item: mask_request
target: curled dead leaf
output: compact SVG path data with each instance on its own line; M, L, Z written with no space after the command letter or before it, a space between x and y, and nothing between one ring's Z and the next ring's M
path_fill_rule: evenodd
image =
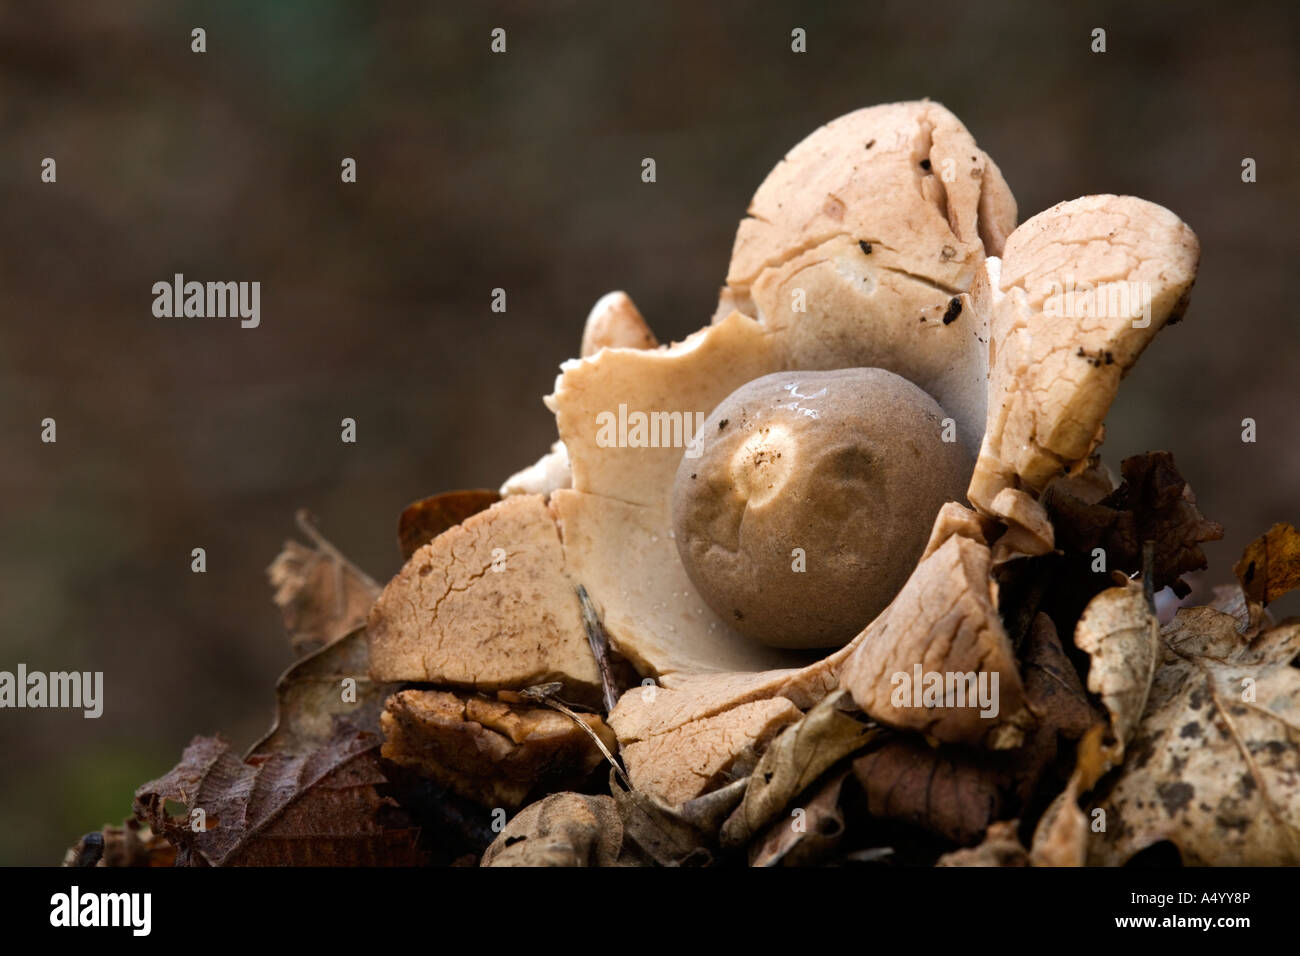
M1076 627L1074 643L1092 658L1087 680L1089 690L1099 695L1109 714L1116 743L1115 762L1123 755L1125 745L1132 738L1145 707L1160 650L1159 623L1140 582L1129 581L1122 586L1108 589L1099 594L1089 603Z
M477 489L444 492L413 502L403 509L398 521L398 544L404 559L409 559L414 553L439 535L500 500L500 496L496 491Z
M293 663L278 679L276 689L276 718L271 730L250 749L247 756L277 752L305 752L326 743L335 732L335 718L339 718L355 729L380 734L379 718L385 699L401 685L372 681L369 672L368 649L364 628L359 628Z
M564 792L551 795L526 807L510 821L482 855L481 867L579 867L616 865L623 842L623 827L615 801L609 796Z
M850 702L846 692L826 697L796 723L788 727L769 745L752 773L744 798L722 827L721 842L724 847L736 847L746 844L799 794L809 787L819 776L840 760L865 746L880 730L846 709Z
M296 517L297 526L314 543L311 548L290 539L268 568L267 575L275 591L273 600L281 612L292 648L300 654L312 652L340 638L364 624L368 613L380 589L372 579L348 560L314 527L305 511L299 511Z
M1133 573L1142 570L1143 544L1149 541L1154 543L1153 591L1171 586L1181 598L1191 590L1181 579L1181 575L1206 568L1207 561L1201 544L1223 538L1223 527L1200 514L1194 494L1180 474L1170 452L1156 451L1126 458L1121 465L1123 480L1117 489L1096 501L1093 488L1075 482L1057 481L1049 485L1042 498L1055 526L1057 547L1086 554L1102 547L1109 569Z
M1293 525L1279 523L1249 545L1233 569L1247 598L1265 607L1293 589L1300 588L1300 534Z
M845 818L840 806L841 791L850 773L846 770L825 781L802 806L794 808L787 818L778 817L769 827L765 834L751 845L749 856L750 865L758 867L815 865L833 853L845 834Z
M1100 723L1093 726L1080 742L1076 757L1076 766L1066 787L1053 801L1038 822L1031 844L1030 857L1034 866L1083 866L1086 859L1086 845L1089 823L1079 805L1079 800L1112 765L1102 741L1106 726Z
M668 867L685 866L708 866L714 862L720 828L724 820L738 805L748 785L748 778L742 778L678 806L670 806L649 793L637 789L628 790L618 786L611 772L610 787L624 824L625 842L625 863L642 858L649 864Z

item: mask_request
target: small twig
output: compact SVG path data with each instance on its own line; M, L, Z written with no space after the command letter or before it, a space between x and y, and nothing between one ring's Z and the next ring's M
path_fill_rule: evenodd
M601 681L604 706L607 715L615 708L619 696L609 657L609 646L608 635L594 607L584 586L579 584L577 590L582 610L583 619L590 646L596 661Z
M627 788L633 789L623 769L601 739L579 715L565 704L557 700L554 696L562 686L558 681L529 687L521 691L521 696L557 710L571 719L591 738Z
M1154 551L1155 545L1153 540L1144 540L1142 551L1142 574L1144 595L1152 612L1155 613L1154 592Z
M295 523L305 536L310 538L319 550L327 554L342 566L354 573L366 584L376 590L380 590L379 585L362 570L345 557L339 550L320 533L313 523L313 516L304 508L300 508L295 515Z

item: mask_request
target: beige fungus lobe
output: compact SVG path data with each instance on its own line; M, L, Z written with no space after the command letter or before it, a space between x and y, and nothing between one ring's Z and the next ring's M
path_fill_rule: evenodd
M1132 197L1099 194L1061 203L1021 224L1007 241L1001 263L991 263L989 307L994 351L990 367L988 421L968 496L984 512L1006 518L995 503L1005 488L1020 488L1037 495L1049 480L1086 460L1100 440L1102 423L1124 376L1159 329L1182 316L1195 275L1200 249L1195 235L1177 216L1156 204Z
M815 369L876 366L906 377L935 398L958 422L958 439L973 456L984 426L988 335L984 317L970 309L968 294L988 255L1000 254L1004 238L1016 227L1016 204L998 169L957 118L940 104L924 101L877 106L856 111L826 124L793 148L760 185L736 234L731 261L715 322L736 309L757 319L778 341L786 368Z

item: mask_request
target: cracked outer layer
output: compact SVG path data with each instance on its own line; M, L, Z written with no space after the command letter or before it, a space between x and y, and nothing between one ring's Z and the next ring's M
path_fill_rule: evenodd
M484 690L521 687L562 680L566 694L582 700L599 700L599 677L585 632L575 588L565 573L565 560L554 518L541 495L514 495L467 519L418 550L385 588L371 610L367 627L372 677L379 680L420 681Z
M944 503L962 497L971 462L959 445L943 440L945 413L933 399L903 377L876 368L813 372L780 372L749 382L721 402L704 423L702 452L698 458L683 457L676 473L672 523L678 552L693 584L718 615L755 640L777 647L819 648L843 646L891 601L921 554L936 514Z
M758 751L783 728L801 718L803 713L789 700L778 697L742 704L717 715L700 719L625 746L621 751L631 781L636 788L650 793L671 805L679 805L725 782L722 777L747 747Z
M756 319L777 338L787 368L880 367L904 376L935 397L958 421L958 439L972 456L978 448L985 418L988 333L983 316L969 308L968 294L988 255L997 255L1016 222L1016 203L998 169L957 118L940 104L924 101L883 105L855 111L823 126L792 149L758 189L737 232L729 271L714 321L736 309Z
M1182 316L1195 277L1200 248L1194 233L1169 210L1133 196L1096 195L1061 203L1023 223L1008 239L999 269L995 266L976 296L990 313L994 350L991 359L987 426L968 495L971 502L986 513L1007 519L1014 529L1026 521L1011 510L1027 503L1003 492L1008 489L1037 496L1049 480L1085 460L1101 439L1103 421L1122 379L1160 328ZM1149 299L1149 311L1136 317L1122 306ZM1037 553L1051 549L1050 536Z

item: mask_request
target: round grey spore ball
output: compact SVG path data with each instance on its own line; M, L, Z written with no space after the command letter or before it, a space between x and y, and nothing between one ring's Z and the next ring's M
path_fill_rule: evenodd
M973 464L957 441L943 441L945 411L926 392L900 376L876 367L827 371L781 372L754 379L728 396L705 421L697 447L684 455L675 478L673 509L674 540L689 576L706 602L736 630L768 645L793 648L841 647L884 609L907 579L922 552L938 510L946 501L963 501Z

